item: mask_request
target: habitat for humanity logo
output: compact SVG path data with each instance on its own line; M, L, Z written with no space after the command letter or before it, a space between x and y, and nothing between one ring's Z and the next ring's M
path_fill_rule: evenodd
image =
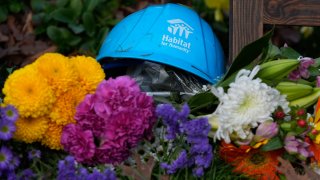
M166 21L169 23L169 24L167 29L169 33L167 34L163 34L162 36L162 40L161 44L165 46L168 46L182 51L186 53L189 53L190 51L191 43L187 40L189 37L193 32L193 28L182 20L180 19L174 19Z

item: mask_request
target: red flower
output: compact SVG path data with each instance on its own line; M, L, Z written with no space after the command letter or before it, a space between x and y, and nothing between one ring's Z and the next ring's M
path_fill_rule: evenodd
M278 151L272 151L264 152L257 150L251 150L249 146L243 146L237 147L232 144L227 144L224 142L222 142L219 153L222 158L228 163L235 167L234 172L244 174L248 176L256 179L265 180L278 180L277 171L276 166L277 168L278 162L277 157L281 155L282 151L276 150Z

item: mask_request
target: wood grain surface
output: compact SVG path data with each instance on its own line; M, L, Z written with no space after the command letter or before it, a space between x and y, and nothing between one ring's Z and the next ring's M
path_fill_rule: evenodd
M316 26L320 26L320 0L264 0L264 24L270 24L291 25L295 25Z
M230 17L229 21L230 26L229 37L229 62L232 61L244 46L257 39L263 35L263 24L288 25L313 26L320 26L320 0L230 0Z
M260 27L263 27L263 10L262 12L263 4L263 0L230 0L230 12L231 10L230 16L229 29L230 33L229 42L229 61L234 60L235 56L239 53L243 46L255 40L263 35L263 29Z

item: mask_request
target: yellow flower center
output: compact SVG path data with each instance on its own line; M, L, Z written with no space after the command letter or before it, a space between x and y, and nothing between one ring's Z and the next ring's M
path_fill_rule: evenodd
M240 112L244 112L251 108L254 104L253 99L252 101L252 97L247 95L247 96L244 97L244 99L240 105L238 111Z

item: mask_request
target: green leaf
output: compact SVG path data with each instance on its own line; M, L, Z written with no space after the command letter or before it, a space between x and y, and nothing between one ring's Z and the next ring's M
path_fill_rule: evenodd
M11 68L6 68L6 71L9 73L7 74L11 74L13 72L14 68L15 67L9 67Z
M58 21L66 23L74 23L74 22L76 18L74 13L72 9L70 8L61 8L54 10L50 15L52 18Z
M213 102L216 98L213 94L214 93L208 92L202 92L204 93L200 93L193 96L188 100L188 104L190 108L192 108L200 106L209 102Z
M46 14L43 12L41 13L39 13L32 15L32 19L33 23L36 23L34 24L38 25L42 24L45 19ZM37 26L36 28L38 28Z
M67 45L73 46L77 46L81 41L82 40L81 37L77 36L71 36L70 41L69 39L67 43L69 44Z
M95 20L92 14L93 13L85 12L82 17L83 24L86 31L88 35L92 37L95 33Z
M68 29L60 27L53 26L49 26L47 29L47 33L48 37L56 43L61 44L67 44L67 41L71 39L72 35L72 34Z
M87 7L86 11L93 11L96 7L101 1L102 0L88 0L86 1L87 5L86 7Z
M75 34L79 34L83 32L84 30L84 26L81 24L68 24L68 26Z
M21 11L23 7L23 4L19 1L11 1L9 6L9 10L14 13L17 13Z
M31 0L31 6L32 10L37 11L39 11L37 12L44 10L47 5L47 1L43 0Z
M301 127L297 126L294 131L295 134L298 135L306 131L306 128L305 127Z
M237 56L233 62L231 66L223 78L219 81L217 85L218 85L221 83L234 73L253 62L262 52L264 49L268 48L269 44L269 40L271 39L273 32L273 30L272 30L268 32L264 35L264 36L257 40L245 46Z
M261 147L261 150L264 151L270 151L282 148L283 146L282 142L280 138L281 137L275 137L271 139L270 139L268 143Z
M56 4L58 7L62 7L66 6L69 2L69 0L57 0L56 3Z
M5 21L7 19L8 11L5 7L1 6L0 7L0 23Z
M276 59L279 55L280 57L281 52L279 48L277 46L273 45L271 41L269 41L269 44L266 54L265 53L261 59L266 60L266 61L272 59Z
M280 48L281 52L281 56L284 58L292 59L296 59L300 56L301 56L300 54L293 49L289 47L282 47Z
M320 58L316 58L315 60L315 64L311 66L319 67L317 66L320 66Z
M50 26L47 29L47 34L51 40L60 45L66 45L75 46L81 42L81 37L73 35L68 29L62 27Z
M82 1L78 0L69 0L71 1L70 3L70 7L73 11L74 12L74 16L76 17L80 16L81 13L83 8L83 4Z
M55 42L60 42L65 39L68 38L68 30L54 26L49 26L47 29L47 34L49 38Z
M310 74L310 76L319 76L320 74L320 72L318 68L316 67L311 66L311 67L308 68L308 70Z
M226 87L235 80L236 74L237 76L238 71L235 72L226 79L223 81L218 81L220 82L216 85L222 87ZM242 68L243 69L252 70L253 68L256 64L252 63Z
M200 115L211 113L213 112L216 106L219 102L218 102L216 97L210 92L202 92L204 93L200 93L193 96L187 101L188 105L189 105L191 114L195 114Z

